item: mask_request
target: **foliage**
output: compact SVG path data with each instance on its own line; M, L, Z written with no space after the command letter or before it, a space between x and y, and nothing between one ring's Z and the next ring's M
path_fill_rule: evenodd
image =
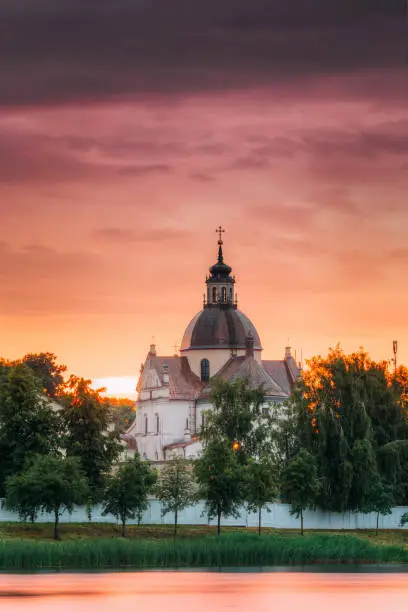
M93 540L76 540L57 543L3 540L0 544L0 570L15 571L42 569L68 569L72 570L142 568L222 567L269 566L347 563L408 563L408 552L404 547L375 545L367 541L351 535L330 535L322 534L306 535L302 538L291 535L266 535L261 538L252 534L241 534L231 533L219 539L212 536L195 539L181 539L160 541L154 540L127 540L116 538Z
M95 390L91 388L91 381L71 376L69 383L69 391L64 398L65 408L63 414L67 429L65 444L66 451L69 456L77 457L88 480L92 499L94 503L100 501L107 476L111 470L114 462L118 457L121 450L121 445L117 433L110 430L112 424L110 411L100 394L101 390Z
M258 534L261 535L261 523L262 509L275 501L278 494L277 480L278 481L277 469L270 457L265 455L256 461L249 459L245 476L245 500L249 510L258 513Z
M245 380L240 379L233 382L214 380L210 400L214 408L206 413L205 425L201 433L201 437L205 443L217 439L226 439L231 445L237 443L238 448L236 455L238 462L245 465L248 458L259 455L267 443L270 430L270 420L267 414L263 412L265 396L261 388L251 389Z
M403 527L408 523L408 512L402 515L400 521L400 526Z
M26 354L22 361L32 370L35 375L41 382L45 394L52 398L55 398L61 394L64 386L64 379L63 374L67 371L67 366L57 364L57 356L49 351L44 353L32 354Z
M108 479L108 483L104 495L104 504L103 515L111 514L121 521L122 525L122 536L126 537L126 523L128 519L138 518L138 522L140 522L143 512L148 506L148 495L152 491L157 479L157 473L152 470L147 462L141 461L137 453L133 459L128 459L121 463L115 474Z
M395 502L393 494L392 486L383 479L378 477L374 480L369 480L370 486L369 495L366 504L362 509L363 512L375 512L377 516L376 521L376 534L378 534L379 520L380 515L384 516L392 513L392 508Z
M301 449L297 455L290 461L288 465L283 471L281 475L282 494L288 499L292 506L291 513L301 518L301 533L303 536L303 512L307 509L314 509L319 491L319 484L316 463L314 457L304 449Z
M217 516L217 527L218 535L220 534L221 516L235 516L239 515L239 507L243 500L243 479L242 468L229 441L217 438L207 443L202 456L195 462L195 473L199 488L198 497L204 500L209 520Z
M363 350L346 356L340 347L330 350L327 357L316 356L308 362L308 369L304 371L302 380L296 386L289 403L288 420L277 429L277 447L283 448L289 436L290 442L285 464L300 448L304 448L315 457L322 486L317 504L324 509L336 511L357 510L365 506L368 500L370 482L375 482L381 474L385 476L381 466L380 456L384 447L398 439L405 439L408 433L403 406L397 398L396 389L397 383L389 373L386 362L375 363ZM399 371L398 385L406 380ZM399 496L399 503L406 501Z
M75 458L56 456L44 456L38 455L27 470L21 474L9 477L6 483L6 496L5 505L8 509L18 511L23 518L28 515L32 518L40 510L54 513L55 520L54 529L54 539L60 539L59 528L59 520L61 513L65 510L72 512L75 505L84 503L88 489L87 481L80 469L80 463Z
M174 536L177 532L178 518L179 512L192 503L194 499L194 495L195 485L190 465L183 457L177 456L167 462L161 472L156 491L156 496L163 505L162 510L162 516L170 512L174 512Z
M30 369L24 364L19 364L9 368L7 375L0 385L0 455L2 459L0 467L0 494L4 493L4 482L7 477L21 472L32 458L38 454L46 455L57 453L62 431L62 424L60 416L53 409L49 400L42 395L41 385Z
M136 415L135 401L125 398L106 398L105 402L109 408L114 429L118 434L123 433L129 429L135 419Z

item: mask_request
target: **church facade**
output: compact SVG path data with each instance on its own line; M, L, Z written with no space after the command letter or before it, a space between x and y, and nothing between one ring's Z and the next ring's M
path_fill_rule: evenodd
M189 323L184 333L179 354L168 356L158 356L155 344L151 345L145 361L142 365L137 387L136 418L129 430L123 436L130 449L137 450L142 458L151 461L165 461L176 453L190 459L196 458L201 453L200 430L204 422L205 412L211 409L210 397L211 383L215 377L229 382L244 378L252 388L263 386L266 405L279 405L288 398L300 372L288 346L285 350L284 358L280 360L263 360L261 340L255 327L247 316L239 309L235 292L236 278L231 275L232 269L224 261L221 227L219 233L217 262L209 269L210 274L206 278L206 290L202 308Z

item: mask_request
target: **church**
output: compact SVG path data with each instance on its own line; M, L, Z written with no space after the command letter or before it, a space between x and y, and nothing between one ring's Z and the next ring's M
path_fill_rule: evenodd
M179 453L188 459L197 458L201 452L200 429L204 422L205 414L211 407L210 399L211 383L215 377L229 382L244 378L252 388L263 387L266 404L280 404L288 398L295 382L300 374L300 369L291 353L291 349L286 347L283 360L263 360L261 339L256 328L250 320L238 307L235 276L231 275L232 268L224 262L222 232L221 227L217 230L219 234L217 262L210 267L205 281L206 287L202 308L187 325L182 340L179 353L171 356L157 355L156 346L152 344L140 372L137 388L136 415L135 421L123 437L129 449L137 451L143 459L151 461L164 461Z

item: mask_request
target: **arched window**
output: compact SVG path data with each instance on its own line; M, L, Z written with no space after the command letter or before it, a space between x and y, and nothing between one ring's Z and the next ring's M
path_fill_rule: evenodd
M157 412L155 416L156 418L156 434L159 434L160 430L160 422L159 415Z
M222 287L222 293L221 291L222 298L222 302L225 303L226 303L227 299L226 301L227 292L226 287Z
M212 302L215 303L217 302L217 291L216 287L213 287L212 290Z
M233 298L233 293L232 286L229 290L229 301L232 302Z
M207 382L209 380L210 376L210 363L208 359L202 359L200 363L201 367L201 379L203 382Z
M144 434L147 435L148 433L148 416L146 413L144 416Z

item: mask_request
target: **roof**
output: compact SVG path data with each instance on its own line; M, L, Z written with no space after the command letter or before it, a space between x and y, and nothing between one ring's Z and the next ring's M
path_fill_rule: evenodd
M267 397L275 397L279 398L286 397L288 394L271 376L253 356L243 356L239 357L231 357L227 362L217 373L214 378L232 382L240 379L247 380L250 388L254 389L262 387ZM205 396L209 394L210 390L210 384L208 384L203 391L202 395Z
M225 348L233 347L239 349L245 349L246 345L246 339L248 335L252 336L255 350L261 350L261 342L257 331L255 327L245 314L230 305L227 308L222 305L212 305L205 307L201 312L197 313L187 327L182 340L181 347L181 351L194 349Z
M289 396L299 375L299 371L293 358L290 358L285 360L262 360L262 366L286 394Z
M164 387L169 387L169 399L195 399L199 394L203 386L199 377L193 373L186 357L170 356L157 356L149 353L147 358L137 386L137 391L142 391L144 387L150 389ZM149 382L146 381L149 377Z

